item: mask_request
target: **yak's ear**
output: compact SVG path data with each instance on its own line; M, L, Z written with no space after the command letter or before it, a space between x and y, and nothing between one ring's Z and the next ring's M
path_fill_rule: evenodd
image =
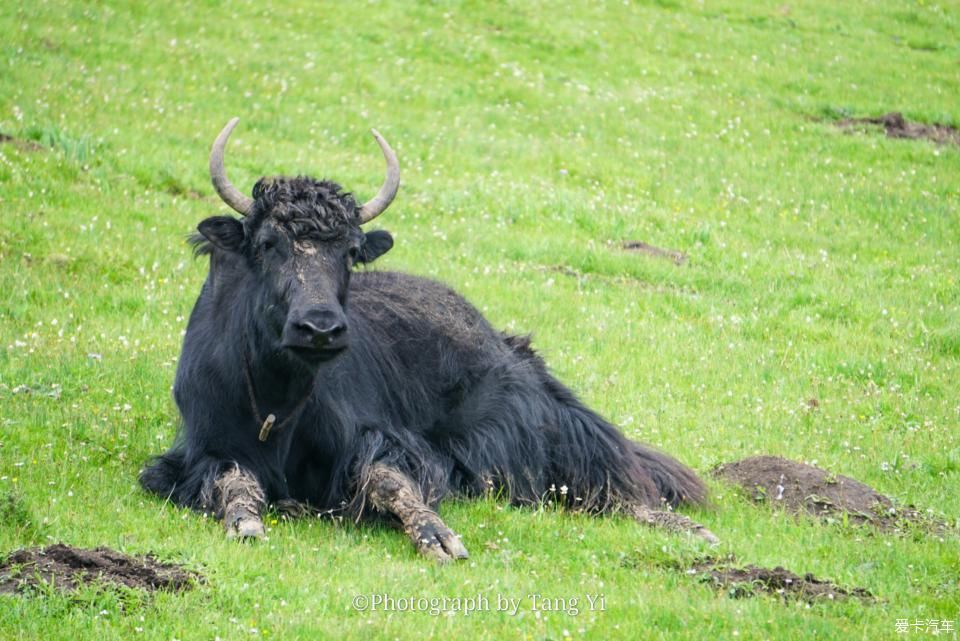
M387 230L375 230L365 234L365 241L361 248L361 254L357 262L366 263L370 263L391 249L394 241L392 236Z
M214 246L224 251L235 252L241 247L244 237L243 225L239 220L228 216L215 216L203 220L198 226L198 231Z

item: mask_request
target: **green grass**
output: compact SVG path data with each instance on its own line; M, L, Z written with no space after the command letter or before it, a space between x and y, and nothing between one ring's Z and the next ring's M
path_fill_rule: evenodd
M634 438L656 443L705 473L716 464L759 453L779 454L847 474L954 523L960 516L960 367L960 150L866 133L846 135L824 119L901 111L911 120L960 124L960 6L955 2L727 2L704 3L377 2L5 3L0 16L0 132L25 141L0 145L0 551L57 541L159 555L203 572L207 581L188 593L150 596L89 590L70 598L49 591L27 598L0 596L0 639L506 639L894 638L897 619L960 620L958 536L893 535L784 517L711 480L714 507L690 513L724 540L718 552L870 589L878 602L805 605L765 598L733 600L666 566L707 552L699 543L614 520L507 508L492 502L444 504L441 514L472 550L469 562L446 568L428 564L398 532L309 521L272 523L268 542L244 546L225 540L218 524L145 495L135 483L142 461L169 444L178 420L169 392L183 328L206 269L183 241L202 218L222 211L205 174L209 143L231 115L242 117L227 160L233 183L248 186L262 174L303 173L334 178L364 198L381 181L382 161L367 128L377 126L398 150L404 186L382 223L398 244L377 266L436 277L455 286L502 328L531 332L555 373ZM580 598L579 614L478 612L470 616L354 610L354 596L375 593L399 597L497 597ZM621 251L619 242L636 239L689 254L685 266ZM589 612L585 595L604 594L606 610Z

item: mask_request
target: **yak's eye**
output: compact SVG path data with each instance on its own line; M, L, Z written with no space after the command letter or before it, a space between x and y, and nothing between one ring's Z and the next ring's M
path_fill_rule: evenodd
M351 264L355 264L359 261L361 256L361 252L359 247L353 246L348 250L348 254Z

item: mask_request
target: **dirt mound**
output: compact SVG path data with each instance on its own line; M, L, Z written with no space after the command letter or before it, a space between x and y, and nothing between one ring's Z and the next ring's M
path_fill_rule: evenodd
M773 456L756 456L719 466L713 472L716 477L743 487L755 501L778 505L794 513L806 512L818 517L829 519L846 518L848 522L871 525L889 531L900 529L907 524L919 524L939 532L949 529L945 523L936 521L909 506L899 506L891 499L863 483L848 477L831 473L814 466Z
M37 586L49 585L63 591L70 591L87 584L114 585L147 590L164 590L181 591L191 587L200 576L173 564L162 563L150 556L133 557L102 547L91 550L75 548L62 544L56 544L41 548L20 549L10 554L0 565L0 593L11 593Z
M900 112L892 112L876 118L848 118L837 121L837 126L848 130L863 125L879 125L884 127L887 137L902 139L925 139L940 144L949 144L960 145L960 130L952 126L935 123L930 125L907 121Z
M741 567L733 567L730 559L724 561L708 558L696 562L687 570L688 574L698 576L718 589L724 589L732 598L746 598L762 593L777 595L785 599L798 599L809 602L828 600L841 600L853 597L865 600L873 600L870 592L862 588L842 588L829 581L817 579L814 575L808 573L802 577L779 566L771 569L748 565Z

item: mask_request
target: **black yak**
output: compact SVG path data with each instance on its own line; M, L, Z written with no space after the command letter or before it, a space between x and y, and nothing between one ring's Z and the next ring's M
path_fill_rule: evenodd
M466 548L434 511L444 496L498 493L515 505L555 501L591 513L625 513L644 523L717 540L708 530L669 509L681 503L703 503L707 491L695 473L669 456L631 440L581 402L549 372L526 338L499 333L465 298L438 282L401 273L352 270L355 265L370 263L393 247L393 238L386 230L363 232L360 227L388 208L400 185L396 154L377 132L373 133L387 161L387 177L377 196L361 206L335 182L304 177L260 178L247 198L227 180L222 162L225 145L238 120L232 119L216 139L210 157L211 178L219 196L242 217L216 216L202 221L193 240L198 253L209 254L210 270L189 320L173 389L183 423L170 450L150 461L140 475L141 486L180 505L215 513L232 536L259 537L264 533L261 515L267 505L327 511L353 519L385 519L404 529L419 552L442 561L467 557Z

